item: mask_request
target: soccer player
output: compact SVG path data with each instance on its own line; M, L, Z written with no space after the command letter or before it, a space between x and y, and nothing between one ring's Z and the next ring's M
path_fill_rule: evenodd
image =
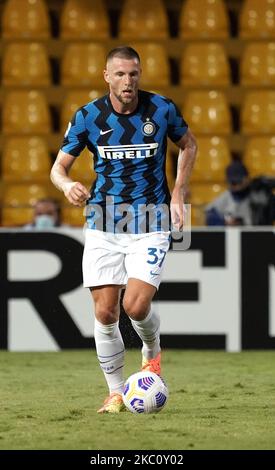
M51 179L73 205L80 206L86 201L87 225L83 258L83 272L84 286L90 289L95 306L95 322L94 335L98 359L110 392L98 413L116 413L124 410L122 395L123 386L124 344L118 325L121 289L125 288L123 306L143 344L142 351L142 369L161 374L160 319L156 312L150 309L152 299L159 286L165 257L170 241L170 228L165 207L170 208L172 224L182 230L184 219L184 197L188 180L194 163L196 152L195 139L175 104L171 100L157 94L139 90L141 67L139 54L132 47L122 46L109 51L103 76L109 87L109 93L81 107L74 115L65 134L64 141L51 171ZM80 182L71 180L68 175L72 164L86 145L93 154L97 177L90 193ZM179 153L175 185L170 198L165 173L167 136L179 146ZM119 228L127 212L127 227ZM148 205L150 214L156 217L149 220L145 213Z

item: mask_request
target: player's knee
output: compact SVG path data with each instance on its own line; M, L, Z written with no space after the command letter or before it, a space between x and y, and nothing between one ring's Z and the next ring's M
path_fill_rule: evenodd
M143 320L147 315L150 307L150 303L147 298L141 295L140 295L136 297L127 296L129 297L124 298L123 305L123 307L128 316L134 320Z
M117 322L118 320L118 315L117 308L113 306L107 305L103 303L101 303L96 305L96 317L99 322L105 325L111 324Z

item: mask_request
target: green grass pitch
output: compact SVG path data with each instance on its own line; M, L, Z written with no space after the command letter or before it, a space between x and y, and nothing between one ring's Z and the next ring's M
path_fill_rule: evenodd
M135 415L128 412L115 415L100 415L96 413L106 395L106 388L103 376L98 367L95 350L48 353L22 353L0 352L0 449L85 449L89 450L126 449L155 450L170 449L275 449L275 351L228 353L216 351L189 351L169 350L163 351L163 376L168 384L170 395L166 406L159 414ZM140 351L131 350L126 353L125 378L138 370L141 358Z

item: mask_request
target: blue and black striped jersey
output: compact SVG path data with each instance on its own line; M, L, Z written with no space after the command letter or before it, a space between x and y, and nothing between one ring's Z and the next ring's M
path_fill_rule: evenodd
M108 94L89 103L78 110L69 124L61 150L73 156L77 157L86 146L94 154L94 167L97 177L91 191L91 196L87 204L95 204L104 205L107 196L111 196L115 204L126 203L136 207L140 204L156 204L169 203L170 197L165 174L165 164L167 144L167 136L175 143L186 133L188 127L176 105L170 100L160 95L140 90L139 94L138 105L135 111L129 114L119 114L113 108Z

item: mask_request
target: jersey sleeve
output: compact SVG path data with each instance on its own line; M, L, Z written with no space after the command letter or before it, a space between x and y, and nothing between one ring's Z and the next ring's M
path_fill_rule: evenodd
M168 126L168 137L174 142L176 142L180 140L182 136L187 132L188 126L183 117L179 109L175 104L174 102L170 100L169 105Z
M80 154L85 147L87 143L87 131L84 117L82 112L82 108L78 109L69 123L67 129L65 133L63 142L61 146L62 151L76 157Z

